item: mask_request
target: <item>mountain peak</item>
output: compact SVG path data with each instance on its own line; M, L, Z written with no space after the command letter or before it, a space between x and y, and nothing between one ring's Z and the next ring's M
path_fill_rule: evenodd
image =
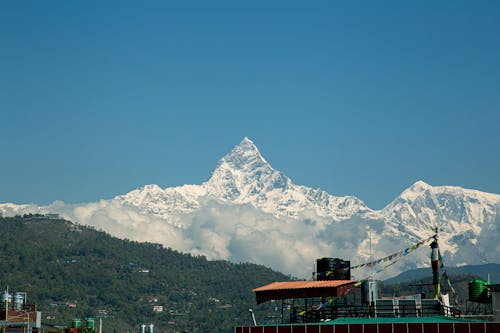
M420 179L419 181L415 182L409 189L413 191L421 192L429 189L433 187Z
M246 137L220 160L218 165L213 172L209 180L203 185L207 186L208 193L220 198L231 201L247 202L255 199L254 197L259 195L264 196L266 191L279 188L283 190L292 182L280 172L273 169L267 161L263 158L255 144L247 137Z
M424 193L432 189L433 187L425 182L421 180L419 180L402 192L400 196L398 198L412 201L423 194Z
M255 146L252 140L247 137L248 136L245 136L242 141L241 141L239 145L246 145L248 144L253 145Z
M258 164L260 165L267 164L267 161L263 158L255 144L248 137L244 137L244 138L238 145L234 147L230 153L226 155L222 158L221 162L225 162L231 165L231 166L239 169L249 164L253 165Z
M245 136L241 142L236 146L232 149L240 148L238 149L248 152L252 152L260 154L259 150L258 149L252 140Z

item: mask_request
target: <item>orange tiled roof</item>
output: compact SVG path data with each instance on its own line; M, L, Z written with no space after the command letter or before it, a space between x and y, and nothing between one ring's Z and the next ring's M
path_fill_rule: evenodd
M352 291L353 286L358 282L354 280L323 280L321 281L302 281L280 282L274 282L260 287L253 290L255 292L257 304L270 300L297 298L302 298L334 296L340 297Z
M274 282L257 288L252 291L261 291L280 290L291 289L296 289L319 288L335 288L343 285L352 284L358 282L354 280L325 280L321 281L301 281L279 282Z

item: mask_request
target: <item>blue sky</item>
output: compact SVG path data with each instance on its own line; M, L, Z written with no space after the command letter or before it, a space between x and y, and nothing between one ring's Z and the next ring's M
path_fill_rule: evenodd
M218 160L246 136L252 139L273 167L286 173L295 183L321 188L335 195L356 195L373 208L382 208L409 185L421 179L433 185L456 185L500 194L500 2L492 1L183 1L4 1L0 2L0 202L47 204L55 200L82 202L110 198L151 182L163 187L201 183L209 177Z

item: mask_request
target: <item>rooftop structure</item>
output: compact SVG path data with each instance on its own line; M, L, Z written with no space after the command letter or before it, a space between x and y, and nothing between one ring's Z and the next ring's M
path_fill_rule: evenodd
M438 243L437 227L436 234L401 251L380 259L372 260L368 263L350 267L350 262L335 258L323 258L318 261L317 281L274 282L254 289L257 305L269 301L281 300L281 316L273 316L281 318L281 323L258 324L251 309L254 326L243 326L235 327L235 333L366 333L396 333L455 333L459 332L476 333L489 333L500 332L500 322L482 321L461 317L461 312L450 303L450 296L441 294L440 281L440 269L443 265ZM433 299L424 299L422 294L405 296L396 298L383 298L378 291L378 282L369 277L360 281L349 280L351 270L361 267L372 267L385 262L388 267L391 260L409 254L428 241L432 241L431 252ZM491 294L488 281L469 281L471 300L477 302L498 302L495 293L499 288L492 286L493 298ZM443 269L443 281L447 282L451 291L455 293L448 276ZM496 309L497 315L500 310Z
M332 297L342 297L351 290L358 281L350 280L326 280L322 281L303 281L281 282L276 282L254 289L256 296L257 305L258 304L271 300L279 300L301 298L323 297L327 296Z
M7 288L1 295L0 310L0 329L4 332L22 332L26 331L30 332L32 328L39 328L41 325L41 312L37 311L35 304L26 304L26 293L22 292L10 293Z

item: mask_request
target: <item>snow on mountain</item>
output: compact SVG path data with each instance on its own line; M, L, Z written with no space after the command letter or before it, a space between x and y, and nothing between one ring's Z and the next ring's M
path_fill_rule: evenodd
M147 185L109 200L73 205L57 202L48 206L0 204L0 211L4 216L28 213L58 213L70 220L96 227L122 238L161 243L177 250L205 256L210 259L224 259L238 262L247 261L267 265L281 271L303 277L309 276L315 259L326 256L350 259L354 265L366 262L370 256L370 233L374 258L384 257L433 234L432 227L439 226L441 251L448 265L471 264L490 262L499 263L498 226L500 225L500 195L448 186L431 186L422 181L416 182L380 211L371 210L358 198L351 196L338 197L321 190L295 184L283 173L272 168L249 138L244 138L232 151L221 159L208 180L200 185L187 185L162 189L157 185ZM377 278L389 277L407 269L428 265L429 250L417 250L409 257L383 271ZM373 272L354 272L356 278L362 278Z
M171 223L174 223L173 219L175 215L186 214L200 208L199 198L206 195L206 190L203 186L193 185L187 185L163 189L158 186L159 185L148 185L132 191L124 195L118 196L113 199L123 204L135 207L145 214L152 215L163 219Z
M230 152L222 158L208 181L200 185L186 185L178 187L163 189L156 185L148 185L116 198L124 203L135 206L147 213L169 220L179 213L185 214L200 208L199 199L206 196L212 199L227 203L242 204L249 204L263 211L279 217L299 217L303 212L310 211L322 217L327 217L337 221L344 220L354 215L372 211L360 199L351 196L335 197L322 190L296 185L286 176L281 172L273 169L269 163L264 159L255 145L250 139L246 138Z
M351 196L337 197L331 195L324 191L296 185L286 176L282 172L274 170L269 163L267 163L251 140L246 138L227 155L223 157L211 177L204 185L212 196L237 203L248 203L276 216L298 217L301 212L311 210L321 217L328 217L338 221L348 218L357 213L367 212L371 210L359 199Z
M497 244L499 236L498 229L500 222L500 195L487 193L453 186L432 186L422 181L418 181L406 190L381 211L388 229L393 229L395 233L415 239L428 236L434 233L433 228L439 227L441 250L448 254L450 261L455 264L460 264L465 262L478 263L499 262L499 248ZM468 247L472 251L465 251Z
M420 235L425 230L437 226L441 226L445 232L460 233L469 230L477 234L481 231L483 224L493 223L498 211L500 200L500 195L471 190L450 186L431 186L422 181L418 181L405 191L382 210L381 212L388 221L394 225L400 225L408 231L417 230Z

